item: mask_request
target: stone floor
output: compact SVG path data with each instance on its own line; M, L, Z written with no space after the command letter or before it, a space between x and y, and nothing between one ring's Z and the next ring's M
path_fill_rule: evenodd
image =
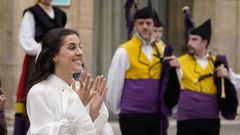
M231 121L223 120L222 119L221 126L221 134L219 135L239 135L240 133L240 120ZM176 135L176 121L174 120L170 120L170 126L168 130L168 135ZM112 122L114 123L111 123L113 127L115 135L122 135L120 131L119 126L117 122Z
M240 119L239 119L232 121L222 120L221 125L221 135L239 135L240 133ZM168 130L168 135L176 135L176 122L173 118L171 121L170 119L170 126ZM118 122L110 122L112 126L114 131L114 135L122 135L120 131ZM13 135L13 127L8 127L8 135Z

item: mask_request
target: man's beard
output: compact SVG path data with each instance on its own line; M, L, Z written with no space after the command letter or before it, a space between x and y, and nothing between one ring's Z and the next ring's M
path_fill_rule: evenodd
M189 49L188 47L188 54L192 55L192 57L195 53L196 52L192 49Z

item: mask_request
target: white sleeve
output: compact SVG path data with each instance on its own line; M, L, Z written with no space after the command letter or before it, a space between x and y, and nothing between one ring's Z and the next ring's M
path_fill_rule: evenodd
M75 97L71 104L68 107L66 113L62 114L54 113L62 109L57 107L58 105L51 102L50 98L52 98L52 96L47 94L50 94L46 92L42 92L47 90L46 87L33 87L30 91L27 97L27 111L29 118L31 124L29 129L27 135L66 135L96 135L96 131L89 115L88 114L87 110L85 108L81 103L80 99ZM75 99L79 99L80 100L75 100Z
M129 60L128 55L125 49L119 47L113 57L112 62L109 69L108 74L107 88L106 97L106 101L107 105L112 112L116 115L120 113L120 102L122 94L123 84L124 86L125 73L126 71L129 67Z
M114 135L114 133L112 127L110 123L106 123L103 130L102 135Z
M26 11L23 17L20 29L19 37L19 41L21 46L28 55L31 55L36 56L41 49L41 44L36 42L34 38L35 32L35 22L33 14L29 11Z
M240 91L240 74L237 74L232 71L232 69L230 69L229 72L229 78L235 87L237 91Z
M109 128L109 123L107 122L109 115L108 109L107 108L105 104L103 103L101 107L99 117L98 115L97 119L94 120L94 126L96 130L99 135L113 135L113 131L111 127L111 124Z
M183 78L183 72L181 67L177 68L176 67L176 71L179 78L180 79L182 80Z

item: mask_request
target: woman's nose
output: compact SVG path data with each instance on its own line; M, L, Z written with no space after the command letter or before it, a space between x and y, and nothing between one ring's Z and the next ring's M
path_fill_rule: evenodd
M83 50L80 48L78 48L77 51L77 55L82 55L83 54Z

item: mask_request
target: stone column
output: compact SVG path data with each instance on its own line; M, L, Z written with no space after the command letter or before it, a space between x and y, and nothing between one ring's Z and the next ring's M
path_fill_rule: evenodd
M0 15L2 20L0 22L0 55L0 77L2 81L2 86L7 99L6 108L5 106L7 121L8 119L8 124L11 125L13 121L16 90L18 84L23 58L23 52L20 47L18 43L18 34L20 22L22 14L22 10L24 6L26 6L32 2L30 1L25 0L25 1L23 6L23 2L11 0L4 0L1 2L0 9Z
M78 16L77 29L79 30L80 34L80 39L84 54L83 59L84 57L84 62L89 72L93 73L93 66L92 68L93 62L93 25L93 16L94 18L93 11L94 4L93 0L81 0L78 5Z
M68 19L67 26L69 28L77 30L79 32L80 36L81 45L83 49L84 53L84 62L89 72L92 72L93 50L93 5L93 0L72 0L71 2L71 6L69 7L60 7L65 11L66 11Z

